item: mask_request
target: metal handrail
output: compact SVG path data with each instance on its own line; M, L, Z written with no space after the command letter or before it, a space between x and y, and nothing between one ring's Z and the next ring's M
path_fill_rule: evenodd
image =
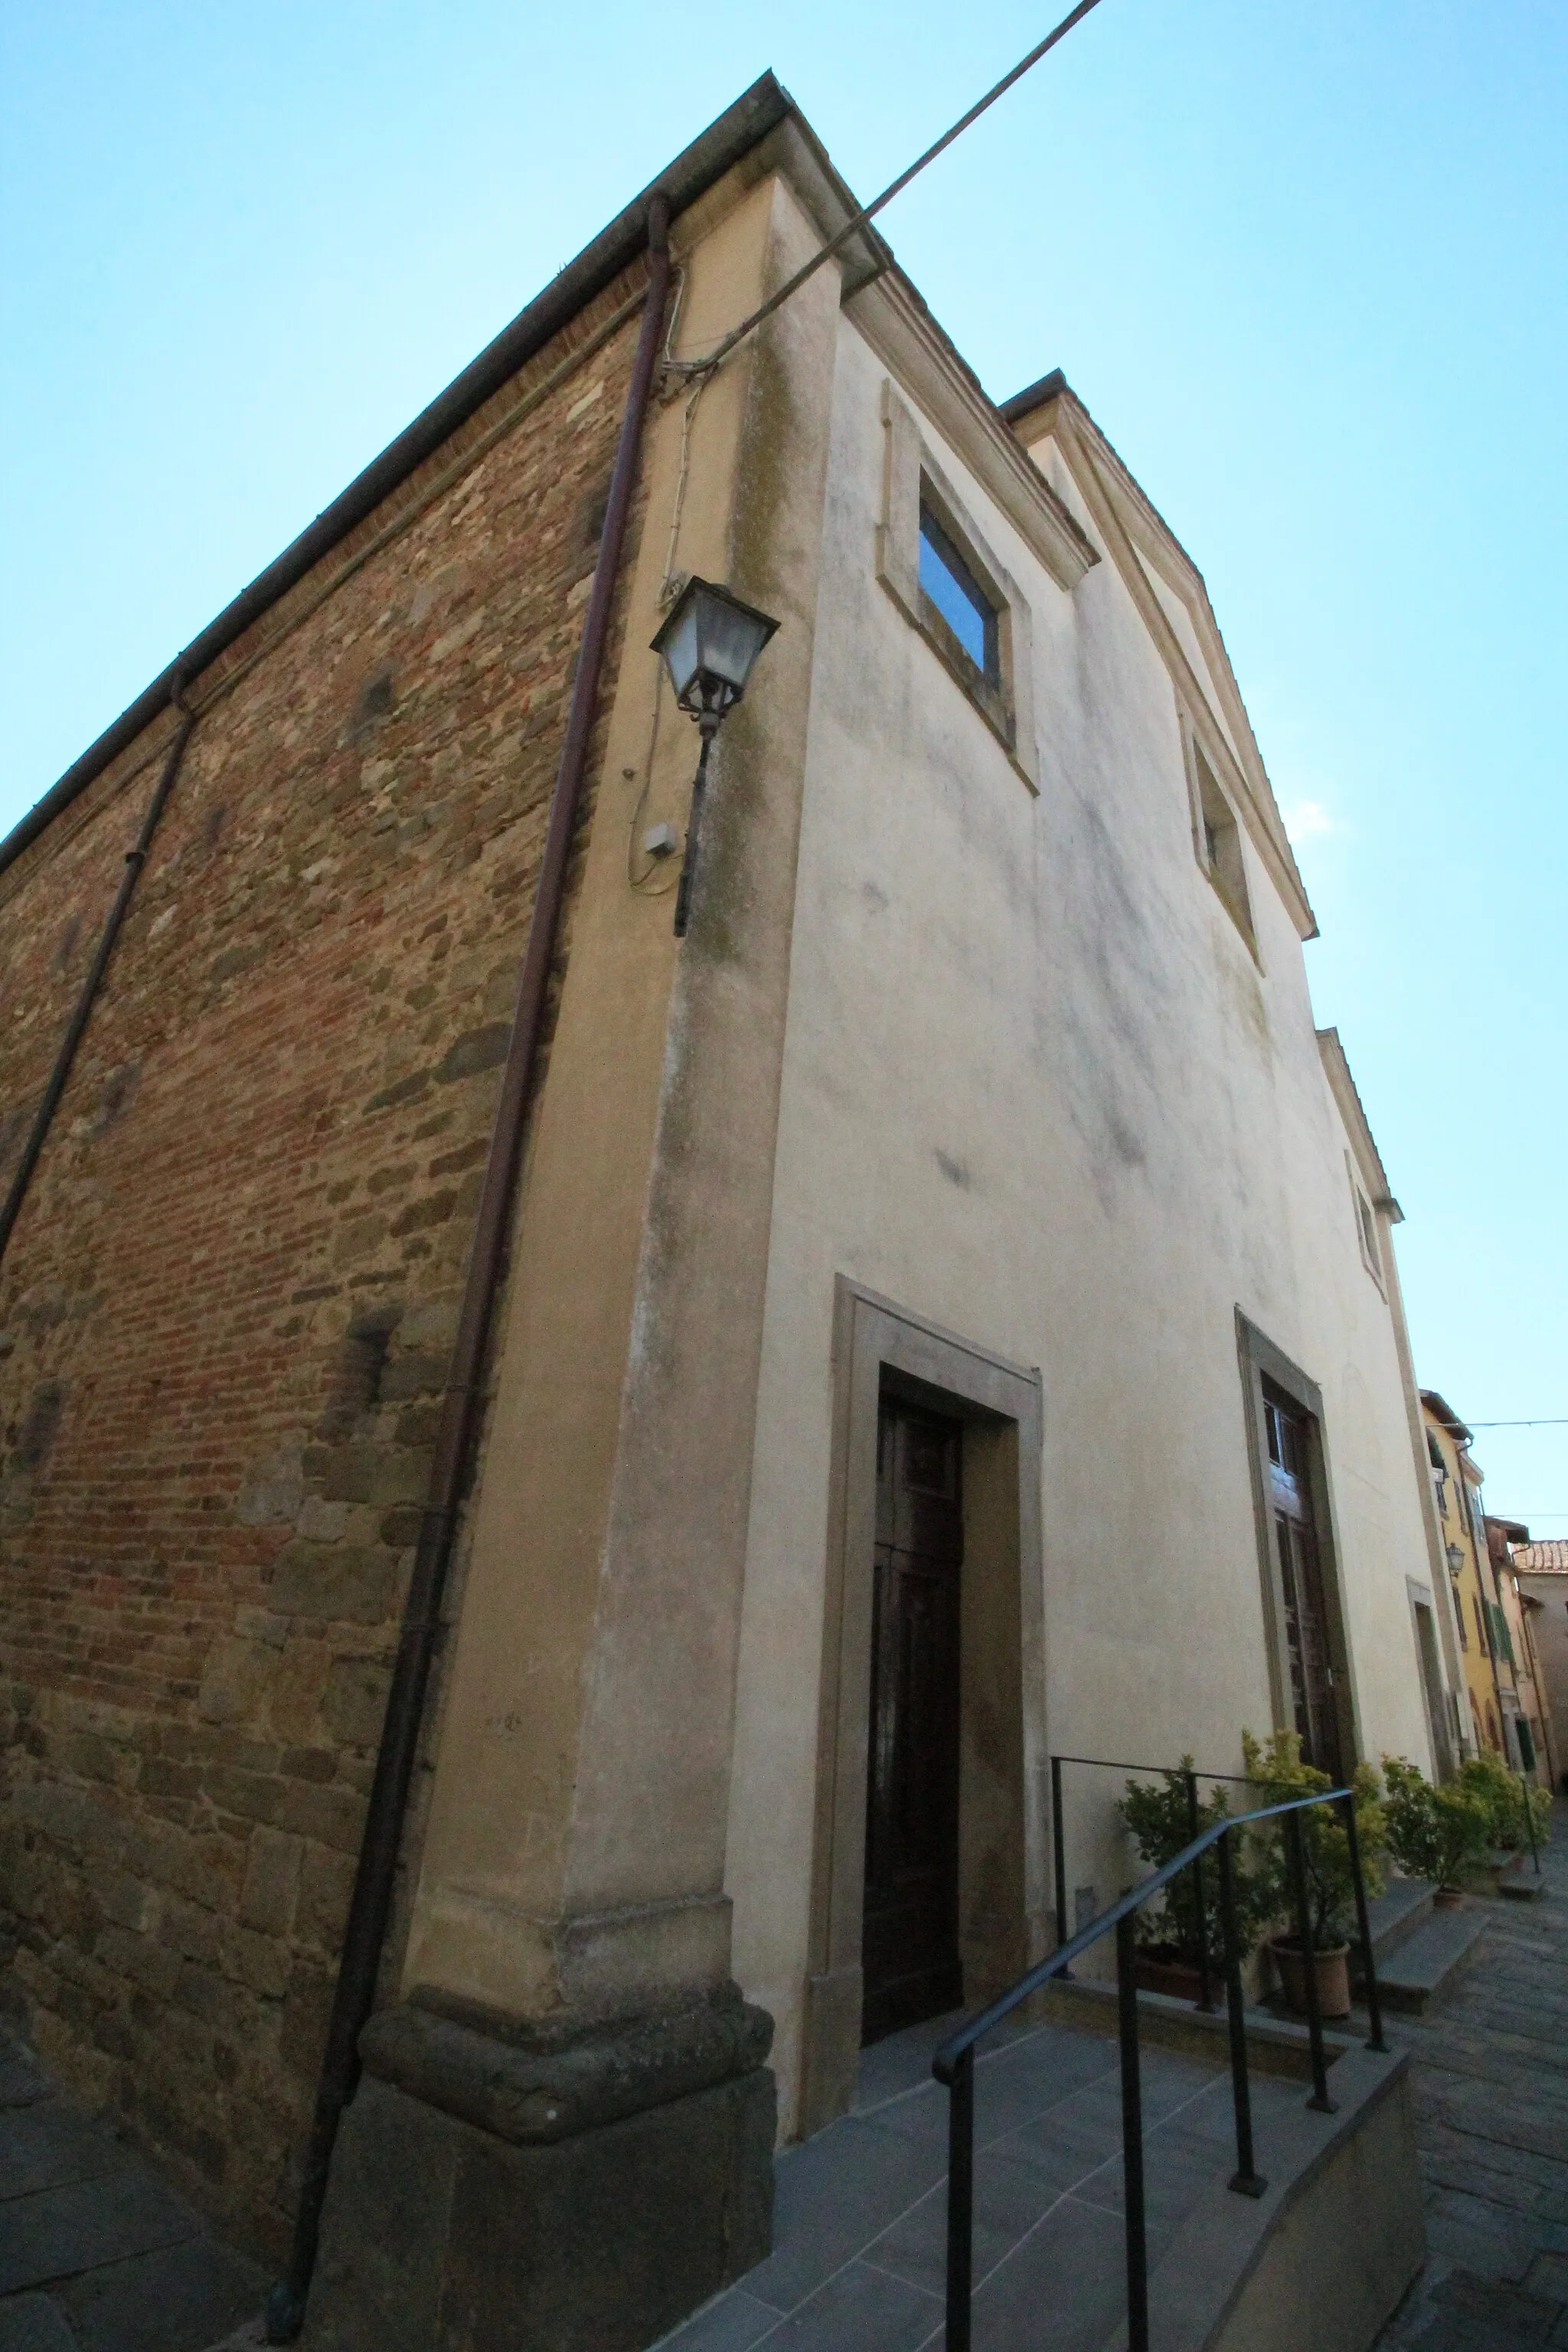
M1325 2114L1336 2111L1328 2093L1322 2021L1317 1987L1301 1813L1319 1805L1343 1806L1352 1867L1370 2030L1367 2049L1386 2052L1352 1790L1341 1788L1262 1808L1214 1823L1146 1880L1133 1887L942 2042L933 2056L932 2073L950 2093L945 2352L970 2352L973 2278L974 2053L977 2043L1034 1994L1110 1932L1116 1936L1128 2314L1128 2352L1149 2352L1148 2280L1133 1918L1137 1912L1188 1867L1200 1874L1202 1856L1215 1848L1219 1878L1237 2165L1228 2185L1238 2193L1259 2198L1268 2186L1254 2162L1240 1944L1236 1916L1232 1832L1282 1816L1294 1889L1297 1930L1305 1978L1313 2086L1308 2107Z

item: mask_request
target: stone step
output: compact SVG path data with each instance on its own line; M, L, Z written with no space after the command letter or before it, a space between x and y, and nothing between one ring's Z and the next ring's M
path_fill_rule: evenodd
M1475 1956L1488 1924L1486 1914L1478 1908L1435 1911L1378 1966L1378 1986L1384 2008L1417 2014L1424 2011Z
M1368 1911L1374 1954L1379 1963L1415 1933L1432 1914L1435 1888L1430 1883L1390 1874L1383 1893L1368 1901Z
M1545 1879L1528 1853L1515 1853L1500 1861L1495 1878L1496 1892L1504 1898L1518 1901L1538 1900L1543 1890Z

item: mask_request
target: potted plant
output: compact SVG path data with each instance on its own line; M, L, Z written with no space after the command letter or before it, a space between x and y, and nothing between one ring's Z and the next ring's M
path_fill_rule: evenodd
M1211 1853L1204 1861L1204 1935L1200 1937L1198 1895L1191 1869L1184 1871L1139 1916L1137 1979L1142 1988L1197 2002L1202 1993L1201 1961L1206 1951L1211 1990L1222 1985L1225 1954L1217 1862ZM1144 1862L1156 1871L1172 1860L1197 1835L1229 1816L1227 1794L1217 1785L1197 1801L1195 1833L1188 1800L1188 1778L1193 1759L1186 1755L1179 1768L1165 1769L1154 1784L1128 1781L1117 1808ZM1244 1956L1257 1940L1258 1923L1252 1874L1240 1852L1235 1853L1233 1875L1238 1933Z
M1404 1759L1385 1754L1383 1759L1387 1795L1384 1806L1388 1850L1402 1874L1436 1884L1435 1904L1447 1909L1462 1903L1461 1879L1466 1870L1479 1861L1490 1840L1491 1815L1482 1792L1465 1778L1468 1764L1458 1782L1429 1785L1418 1768Z
M1459 1783L1484 1808L1488 1822L1487 1845L1511 1853L1529 1844L1532 1824L1537 1845L1550 1838L1550 1794L1534 1783L1513 1775L1496 1754L1489 1752L1467 1759L1460 1769Z
M1342 1808L1306 1809L1300 1818L1318 2006L1323 2017L1343 2017L1350 2011L1349 1944L1355 1927L1354 1875ZM1254 1866L1268 1915L1282 1923L1268 1941L1288 2006L1298 2013L1308 2013L1307 1974L1297 1927L1297 1899L1289 1833L1282 1823L1268 1823L1256 1837L1261 1855ZM1243 1743L1254 1808L1326 1792L1335 1785L1330 1777L1301 1761L1299 1734L1289 1730L1274 1732L1264 1744L1244 1730ZM1357 1767L1351 1783L1365 1890L1370 1896L1381 1890L1385 1829L1376 1774L1365 1764Z

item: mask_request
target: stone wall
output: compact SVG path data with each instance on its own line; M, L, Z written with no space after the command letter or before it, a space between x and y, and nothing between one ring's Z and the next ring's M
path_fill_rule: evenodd
M276 2250L286 2230L459 1292L632 349L641 267L614 285L192 689L203 714L0 1276L0 1723L5 1756L0 1873L5 1999L69 2081L122 2116L189 2189L253 2242ZM139 741L0 878L0 1188L8 1178L155 778L167 722Z

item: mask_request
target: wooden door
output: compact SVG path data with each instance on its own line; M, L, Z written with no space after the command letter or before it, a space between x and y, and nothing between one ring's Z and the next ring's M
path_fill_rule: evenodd
M1266 1393L1265 1415L1275 1537L1282 1591L1293 1713L1304 1760L1341 1781L1342 1760L1319 1538L1315 1523L1310 1472L1310 1425L1307 1416Z
M863 2042L956 2007L963 1997L957 1931L959 1785L959 1583L962 1563L961 1423L884 1398L879 1419L878 1484L863 1942Z

